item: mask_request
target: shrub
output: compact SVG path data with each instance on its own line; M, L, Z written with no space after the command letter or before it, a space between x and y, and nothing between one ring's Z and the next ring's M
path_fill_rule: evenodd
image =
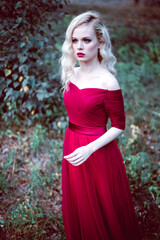
M61 114L63 108L61 105L62 98L60 92L60 83L58 71L57 72L58 66L59 52L63 36L62 31L66 24L62 24L64 16L63 11L63 5L68 1L40 0L35 1L23 0L19 1L15 0L13 1L1 1L0 4L1 25L0 32L1 37L0 46L0 50L2 54L0 60L0 80L1 84L0 93L0 99L2 103L0 109L0 114L2 118L8 124L13 121L19 123L21 119L28 119L28 124L32 124L32 120L36 120L40 119L43 122L48 123L50 118L53 120L56 116Z

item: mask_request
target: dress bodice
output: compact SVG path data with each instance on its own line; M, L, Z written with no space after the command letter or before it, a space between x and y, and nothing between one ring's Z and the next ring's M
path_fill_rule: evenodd
M106 125L108 121L109 116L111 120L111 126L123 129L125 128L125 118L123 98L121 89L115 90L109 90L97 88L89 88L79 89L76 85L69 81L69 89L64 91L64 103L69 117L69 121L80 126L91 127L98 127Z

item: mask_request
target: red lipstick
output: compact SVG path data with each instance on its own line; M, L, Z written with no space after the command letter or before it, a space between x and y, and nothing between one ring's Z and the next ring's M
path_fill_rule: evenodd
M82 57L86 54L79 52L78 52L77 55L78 57Z

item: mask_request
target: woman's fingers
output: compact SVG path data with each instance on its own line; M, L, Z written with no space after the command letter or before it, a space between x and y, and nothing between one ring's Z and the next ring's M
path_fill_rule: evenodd
M77 155L78 154L76 150L75 151L68 155L64 156L64 158L68 159L73 157Z
M72 165L77 166L83 163L84 161L83 157L80 158L72 162L70 162Z
M83 160L83 157L79 154L71 158L67 158L65 159L72 163L72 162L76 162L74 161L78 160L82 158Z
M73 160L77 158L78 157L80 156L76 155L73 156L68 155L63 157L68 160Z
M84 160L82 160L73 164L71 165L78 166L84 162Z
M70 160L68 160L72 163L76 163L78 161L83 160L83 157L81 156Z
M68 159L66 160L71 159L79 155L80 154L76 149L75 151L68 155L64 156L64 158Z
M72 165L77 166L81 164L85 161L87 160L90 155L88 151L89 151L87 147L86 149L86 146L84 147L85 146L81 147L75 150L75 151L68 155L64 156L65 159L72 164Z
M76 155L72 153L73 154L71 154L64 156L64 158L69 159L75 156L76 156Z
M63 157L73 165L76 166L81 164L82 162L83 164L84 159L82 155L79 153L75 155L70 154L70 155L65 156Z

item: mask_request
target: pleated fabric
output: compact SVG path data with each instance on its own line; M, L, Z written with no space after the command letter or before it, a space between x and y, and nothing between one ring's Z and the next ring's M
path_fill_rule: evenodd
M82 164L78 166L74 166L63 158L62 163L62 209L64 225L67 240L140 240L138 225L132 201L128 182L122 157L116 141L114 140L96 151ZM68 91L65 90L64 97L64 102L69 118L70 123L65 134L63 149L63 156L70 154L77 148L86 145L100 137L106 130L106 124L109 117L111 120L111 126L121 129L125 129L125 116L122 92L120 89L112 91L96 88L91 88L79 89L77 86L70 82Z

